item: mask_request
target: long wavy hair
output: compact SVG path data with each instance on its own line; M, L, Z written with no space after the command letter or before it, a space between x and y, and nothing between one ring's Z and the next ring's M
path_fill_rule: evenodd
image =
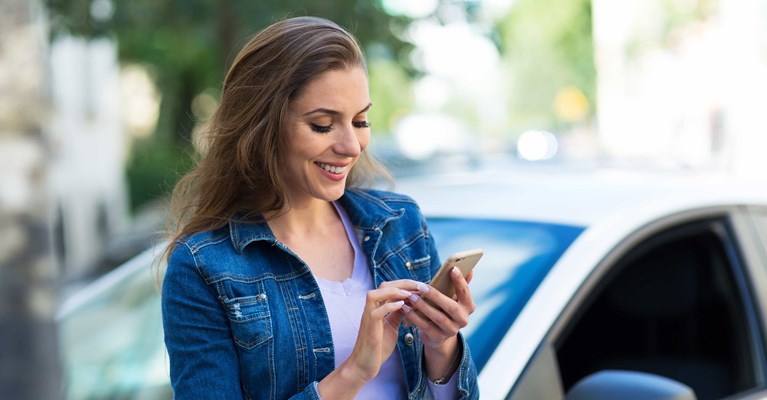
M266 28L253 37L238 54L225 77L219 107L209 121L201 143L198 164L177 183L171 197L168 232L169 244L166 255L170 254L179 238L187 234L220 228L236 217L242 220L259 221L266 212L281 210L285 206L286 186L283 163L287 146L285 130L289 106L310 82L324 72L356 67L366 70L365 59L358 43L352 35L331 21L314 17L297 17L278 22ZM347 185L360 186L373 184L382 178L390 181L390 175L364 151L348 176Z

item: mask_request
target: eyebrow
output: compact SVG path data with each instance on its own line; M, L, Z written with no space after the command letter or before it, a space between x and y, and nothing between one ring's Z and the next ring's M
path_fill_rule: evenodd
M303 114L303 116L306 116L317 113L322 113L332 115L339 115L342 113L338 111L325 108L318 108L313 110L312 110ZM368 105L354 115L359 114L367 111L371 108L372 104L373 103L368 103Z

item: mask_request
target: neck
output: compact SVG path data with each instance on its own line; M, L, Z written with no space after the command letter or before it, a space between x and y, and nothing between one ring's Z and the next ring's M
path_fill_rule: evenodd
M286 205L284 209L279 212L276 212L266 218L270 228L279 240L284 240L292 238L299 238L306 235L321 232L326 227L328 227L339 218L332 203L327 201L315 199L314 200L300 205Z

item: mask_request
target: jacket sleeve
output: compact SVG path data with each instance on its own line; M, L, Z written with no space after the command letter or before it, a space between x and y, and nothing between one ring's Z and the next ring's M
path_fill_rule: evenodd
M238 359L227 318L214 293L206 283L192 254L184 244L179 243L170 256L162 288L162 313L166 347L169 355L170 367L170 377L175 399L198 399L203 398L232 399L243 400L238 364Z
M440 268L442 263L440 259L434 238L431 233L427 226L426 219L422 216L422 223L425 233L428 238L428 242L429 252L431 262L430 269L430 275L432 279L437 272L438 272Z
M477 379L477 370L471 355L469 347L462 333L459 332L458 336L462 346L462 358L458 370L458 399L470 399L472 400L479 399L479 389Z

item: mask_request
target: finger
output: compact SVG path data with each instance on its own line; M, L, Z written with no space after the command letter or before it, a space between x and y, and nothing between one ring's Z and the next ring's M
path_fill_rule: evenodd
M456 305L456 301L448 297L431 286L421 282L418 286L417 295L426 300L428 304L436 308L441 309L446 311ZM423 311L426 311L425 306Z
M468 285L472 280L473 278L473 271L474 270L470 271L468 275L467 275L465 279Z
M371 312L371 316L378 320L385 318L388 314L392 313L401 309L404 304L404 300L398 300L400 301L388 302L376 308Z
M410 291L417 291L419 282L414 280L408 279L402 279L400 280L388 281L381 283L380 288L394 287L400 289Z
M405 316L406 323L417 327L422 331L432 331L436 328L434 324L419 311L414 308L414 306L410 306L406 303L402 308L404 312Z
M429 299L423 298L415 294L410 296L409 301L413 309L417 311L415 314L419 316L430 324L445 332L454 334L460 327L454 319L462 320L460 306L456 302L449 299L445 296L435 290L431 290L429 294L432 296L437 296L431 293L437 292L437 295L440 296L439 300L444 300L445 304L433 304ZM424 328L423 324L418 328ZM415 323L415 318L411 322ZM452 316L456 313L457 317Z
M439 326L424 314L413 306L413 308L408 312L406 312L405 323L417 327L423 336L439 343L456 334L459 328L455 326L450 327L445 325ZM402 307L405 309L409 306L406 304ZM426 301L421 300L416 302L424 303Z
M412 292L394 287L386 287L368 291L366 298L366 308L371 309L377 307L382 303L407 299L412 293Z
M475 307L468 285L467 279L464 279L458 268L454 267L450 273L455 289L456 295L456 299L458 303L463 305L467 307L469 313L473 312Z
M464 293L457 293L454 299L449 298L438 291L427 285L423 285L419 286L419 292L426 301L415 307L436 325L449 332L452 332L467 325L469 315L474 311L475 307L474 303L468 290L468 286L456 267L453 271L458 273L460 282L455 281L455 276L451 273L454 280L454 284L457 288L467 291ZM412 302L414 296L410 296Z

